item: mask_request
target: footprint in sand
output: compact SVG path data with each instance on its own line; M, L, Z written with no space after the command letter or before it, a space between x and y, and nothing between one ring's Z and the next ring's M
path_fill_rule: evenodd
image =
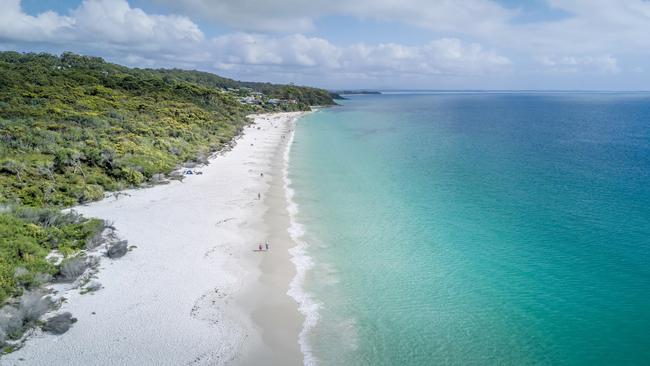
M223 364L224 360L222 358L224 354L214 351L210 351L197 356L191 361L186 364L189 365L204 365Z
M226 255L231 256L233 256L233 247L232 245L224 244L220 244L222 245L217 245L212 247L205 252L204 254L204 258L207 259L211 257L216 254L217 254L217 252ZM239 256L235 256L236 259Z
M195 319L201 320L207 322L212 325L217 325L225 320L223 307L224 305L224 300L227 296L226 292L220 291L217 287L199 297L195 302L190 312L190 316Z
M235 219L235 217L233 217L229 218L220 220L215 223L215 226L218 226L227 222Z
M196 355L187 365L215 365L228 363L233 360L240 351L243 343L248 336L244 327L232 320L234 318L226 314L224 300L229 296L216 288L198 298L190 312L190 316L195 319L206 322L212 326L215 332L215 339L219 339L223 342L215 342L208 351Z

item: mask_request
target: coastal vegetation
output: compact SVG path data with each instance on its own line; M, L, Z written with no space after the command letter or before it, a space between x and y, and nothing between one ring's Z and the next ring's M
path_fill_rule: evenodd
M109 63L100 58L67 53L60 55L0 52L0 305L12 298L36 289L45 282L65 275L65 259L57 263L47 257L54 249L65 258L72 258L82 249L96 245L108 224L101 220L85 218L70 212L61 213L62 208L102 199L107 192L156 183L171 177L186 163L205 163L210 154L226 147L248 122L246 115L257 112L307 110L309 105L334 105L332 97L326 90L288 85L241 82L198 71L137 69ZM240 99L254 94L259 97L254 104L243 103ZM127 246L121 241L117 253ZM0 334L0 343L9 334Z
M169 69L165 70L146 70L158 75L176 80L197 84L206 87L231 91L236 91L237 95L244 96L248 95L250 91L261 93L271 99L294 100L299 102L301 110L308 110L310 106L326 106L335 104L333 99L337 99L338 94L317 88L292 85L282 85L267 83L237 81L206 72L181 70L175 69Z

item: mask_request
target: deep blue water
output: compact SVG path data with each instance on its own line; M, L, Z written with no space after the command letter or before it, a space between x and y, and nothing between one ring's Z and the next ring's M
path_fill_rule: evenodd
M314 268L309 272L305 288L320 304L318 324L307 333L312 355L323 365L530 365L650 365L650 94L447 94L354 96L339 107L319 111L300 120L291 153L290 176L300 210L297 219L304 225Z

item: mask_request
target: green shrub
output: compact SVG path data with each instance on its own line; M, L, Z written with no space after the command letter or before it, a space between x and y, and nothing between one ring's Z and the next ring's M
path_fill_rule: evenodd
M131 185L136 186L140 185L141 184L145 181L145 178L143 174L137 170L133 168L129 167L125 167L121 169L121 177L127 182Z
M0 235L3 239L0 243L0 303L8 297L19 293L24 289L28 289L41 284L41 279L58 272L58 267L45 259L51 249L59 249L65 254L72 254L85 247L87 243L97 239L106 226L104 220L94 219L86 219L75 213L62 213L52 209L44 209L25 207L17 207L0 213Z
M83 198L79 201L83 202L87 202L99 200L103 198L104 196L104 191L102 186L95 184L89 184L84 187L83 196Z

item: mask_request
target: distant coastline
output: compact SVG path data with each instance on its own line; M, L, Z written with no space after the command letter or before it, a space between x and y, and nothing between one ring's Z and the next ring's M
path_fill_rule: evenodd
M375 95L382 94L382 92L374 90L342 90L338 91L334 91L333 93L334 93L341 96L350 95Z

